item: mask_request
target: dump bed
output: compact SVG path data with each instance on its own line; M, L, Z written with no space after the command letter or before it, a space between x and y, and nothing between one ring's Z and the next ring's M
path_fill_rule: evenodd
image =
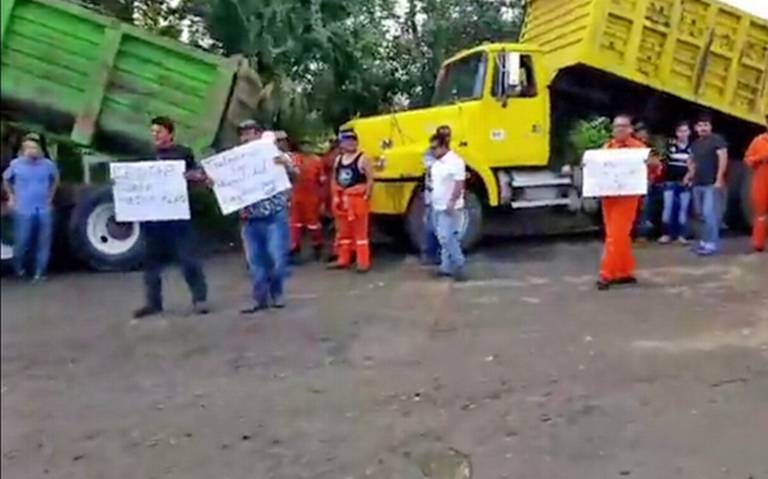
M565 68L581 65L598 69L754 123L763 124L763 114L768 113L768 20L762 19L715 0L531 0L522 38L524 42L540 46L545 51L545 61L553 76Z
M2 60L1 84L3 116L12 120L35 124L47 130L67 134L77 143L112 153L133 153L147 148L147 126L151 116L167 115L177 122L179 139L190 144L199 151L213 144L225 119L228 103L240 78L248 74L238 59L230 59L207 53L179 42L163 38L77 5L56 0L2 0ZM248 116L248 112L238 111L239 116Z

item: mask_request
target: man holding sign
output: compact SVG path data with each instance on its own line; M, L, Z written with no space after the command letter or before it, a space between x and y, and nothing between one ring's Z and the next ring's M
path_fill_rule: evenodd
M197 255L191 219L164 221L147 221L142 224L145 234L145 250L144 277L146 300L145 305L134 312L134 317L138 319L158 314L163 311L161 272L168 263L174 261L179 263L185 280L192 294L193 307L197 314L207 314L209 310L207 303L207 285L201 263ZM195 162L193 153L188 147L176 144L174 140L174 122L168 118L158 117L151 121L151 131L155 147L155 159L160 161L175 160L183 160L186 166L185 179L193 184L205 181L205 175Z
M641 195L631 195L627 196L602 196L602 209L605 231L605 241L603 254L597 286L599 290L606 290L616 284L637 284L634 274L636 266L632 251L632 241L631 234L637 213ZM647 148L642 142L633 137L632 118L627 115L619 115L613 121L613 138L605 145L604 149Z

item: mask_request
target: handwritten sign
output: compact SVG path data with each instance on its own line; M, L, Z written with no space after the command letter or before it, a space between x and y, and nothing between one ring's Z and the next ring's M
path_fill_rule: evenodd
M113 182L113 193L115 205L116 220L120 222L145 222L175 220L187 220L191 218L187 185L184 175L185 171L185 161L146 161L144 162L119 162L110 164L110 175Z
M284 166L275 164L274 159L281 154L273 142L268 139L262 139L244 144L205 159L201 163L208 177L213 180L213 188L223 214L229 214L282 191L290 189L291 184Z
M625 196L646 195L648 187L648 174L646 162L650 154L651 149L602 149L586 151L583 158L583 197L592 197Z

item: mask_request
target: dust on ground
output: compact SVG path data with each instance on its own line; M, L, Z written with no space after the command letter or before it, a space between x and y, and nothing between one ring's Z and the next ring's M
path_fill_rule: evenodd
M40 287L2 280L2 475L8 478L115 479L299 479L455 479L460 478L569 479L634 478L768 479L768 256L745 255L746 239L729 240L727 254L711 259L694 258L685 248L649 246L638 251L642 286L599 293L592 287L600 243L555 241L493 245L471 257L472 282L457 284L431 279L412 257L380 254L370 275L325 271L319 264L297 267L289 283L288 309L250 318L239 316L250 289L241 260L235 255L216 256L206 263L215 313L205 317L191 316L187 294L177 271L166 274L167 313L159 320L131 321L130 312L141 300L141 274L59 274Z

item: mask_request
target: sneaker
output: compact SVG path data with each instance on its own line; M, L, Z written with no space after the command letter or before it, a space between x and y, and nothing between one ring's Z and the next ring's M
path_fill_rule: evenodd
M431 274L436 278L447 278L452 277L452 274L448 272L439 269L435 271Z
M703 245L696 248L695 253L699 256L703 257L707 257L715 255L718 252L716 247L709 246L705 245Z
M671 243L672 239L669 235L664 235L660 237L658 241L661 244L667 244Z
M678 243L682 246L686 246L690 243L688 239L683 236L682 236L677 239Z
M272 301L272 307L276 309L284 309L286 306L285 302L283 298L284 297L274 297Z
M42 283L46 281L47 281L47 276L43 274L37 274L32 278L32 282L35 283Z
M193 303L193 309L196 315L205 315L209 314L210 310L210 306L209 308L207 301L199 301Z
M134 311L133 314L134 319L141 319L157 315L162 313L163 309L161 307L146 305Z
M15 277L20 280L21 280L25 279L27 275L26 271L22 270L23 271L19 271L15 272Z
M248 308L240 310L240 314L245 315L252 315L268 309L268 306L264 304L258 304Z

